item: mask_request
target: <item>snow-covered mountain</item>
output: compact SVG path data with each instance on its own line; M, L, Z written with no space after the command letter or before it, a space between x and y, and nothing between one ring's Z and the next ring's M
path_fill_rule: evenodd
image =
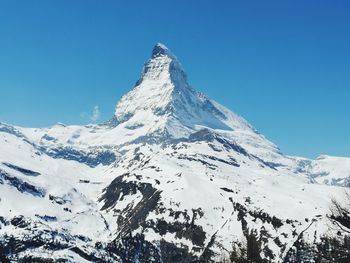
M342 196L344 188L350 186L350 158L322 156L315 160L284 155L273 143L268 140L241 117L192 88L180 63L170 50L162 44L157 44L154 48L150 59L144 66L141 76L132 90L120 99L112 120L100 125L70 126L58 124L50 128L24 128L0 123L0 253L12 260L41 262L219 262L228 256L233 247L241 243L248 234L254 232L262 243L261 257L270 262L293 262L294 244L301 239L316 243L324 234L331 233L326 215L329 210L330 198Z

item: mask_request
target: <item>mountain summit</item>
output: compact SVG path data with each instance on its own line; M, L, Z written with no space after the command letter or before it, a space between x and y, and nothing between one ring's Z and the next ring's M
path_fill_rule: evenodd
M169 135L174 138L184 137L203 126L216 129L228 130L237 129L246 129L251 126L238 116L232 113L227 115L228 110L222 106L206 97L205 95L194 90L189 84L185 73L181 64L172 52L163 44L157 43L153 49L151 57L145 64L140 78L137 82L135 87L129 93L122 97L116 108L116 117L119 122L139 123L141 118L152 124L152 130Z
M152 58L154 58L160 56L166 56L175 58L175 57L172 53L165 45L161 43L157 43L154 47L152 53Z

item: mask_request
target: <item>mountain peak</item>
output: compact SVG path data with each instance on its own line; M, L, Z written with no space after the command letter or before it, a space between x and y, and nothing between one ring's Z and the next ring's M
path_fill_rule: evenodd
M171 50L161 43L157 43L153 48L151 57L145 64L142 73L141 77L136 84L137 87L142 81L149 80L160 80L165 81L169 78L171 82L178 81L183 82L179 84L185 84L188 86L187 82L187 78L181 64L176 57L171 51Z
M118 123L123 123L128 127L150 127L146 134L155 132L169 134L173 137L185 137L196 130L203 126L215 129L228 130L238 127L240 128L250 126L243 120L232 113L229 118L224 108L201 93L196 91L188 84L186 75L180 63L170 50L163 44L157 43L153 49L151 58L145 64L141 76L134 87L130 92L123 96L117 105L115 115ZM228 119L235 119L235 123L228 125Z
M190 90L186 75L180 63L170 50L164 44L158 43L153 48L151 57L144 65L141 75L134 88L129 93L122 97L116 108L116 116L119 122L125 122L137 113L143 112L147 112L158 115L162 114L167 111L171 110L175 92L180 94L180 90Z
M154 47L152 53L152 58L155 58L161 56L166 56L171 57L173 58L174 56L170 50L163 44L158 42Z

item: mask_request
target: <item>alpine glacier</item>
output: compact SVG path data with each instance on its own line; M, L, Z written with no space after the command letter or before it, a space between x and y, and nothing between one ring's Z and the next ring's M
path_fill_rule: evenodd
M150 60L144 66L141 76L133 89L120 100L116 107L115 114L107 123L79 126L67 126L61 123L49 128L24 128L0 122L0 254L10 260L22 262L222 262L227 259L233 247L242 243L250 232L255 232L262 245L261 256L267 262L292 262L296 243L301 239L314 243L318 242L323 235L334 232L327 217L331 198L341 198L345 188L350 186L350 159L323 155L315 160L284 155L278 148L241 117L191 87L181 64L172 52L161 43L154 47Z

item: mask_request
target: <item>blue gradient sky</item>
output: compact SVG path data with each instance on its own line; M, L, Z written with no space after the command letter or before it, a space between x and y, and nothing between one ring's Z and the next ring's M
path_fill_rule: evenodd
M97 104L101 113L99 121L107 120L112 116L116 101L133 86L139 76L144 61L148 58L155 42L163 42L177 55L187 72L193 86L244 117L268 138L274 142L287 154L315 157L324 153L350 157L350 1L297 0L239 1L113 1L64 0L56 1L38 0L30 1L2 0L0 6L0 121L23 126L50 126L57 122L72 124L87 124L94 108Z

